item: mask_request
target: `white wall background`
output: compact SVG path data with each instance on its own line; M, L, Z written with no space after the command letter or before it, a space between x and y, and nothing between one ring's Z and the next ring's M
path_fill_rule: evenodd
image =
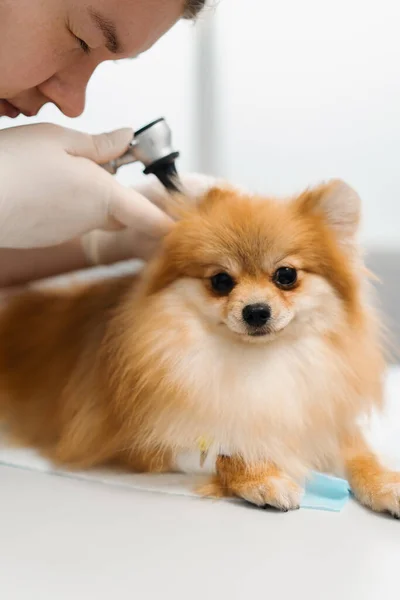
M104 64L96 73L89 87L87 108L83 116L73 122L61 116L55 108L45 107L37 120L48 120L94 132L127 125L137 127L161 115L166 115L173 129L175 145L182 151L181 170L207 169L260 192L291 193L321 179L340 176L356 187L364 201L363 237L369 246L400 246L398 231L400 223L400 38L399 34L400 4L397 0L278 0L219 0L217 11L209 11L210 26L181 23L158 43L150 52L133 61ZM129 184L141 171L136 165L121 171L121 180ZM2 118L0 127L12 124Z
M385 245L400 246L400 42L399 28L400 4L397 0L330 0L223 0L220 4L215 25L215 37L217 41L215 91L220 143L216 168L220 173L262 192L291 193L315 181L331 177L343 177L358 190L364 201L363 237L370 246Z

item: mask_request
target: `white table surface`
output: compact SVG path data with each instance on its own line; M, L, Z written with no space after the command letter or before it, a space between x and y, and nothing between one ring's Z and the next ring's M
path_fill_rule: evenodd
M398 571L400 560L400 521L370 513L351 500L340 514L305 510L283 514L251 508L241 503L204 500L191 497L151 492L87 480L75 480L21 467L0 465L0 599L5 600L46 600L159 599L229 599L266 598L306 600L376 600L399 597ZM371 436L376 446L398 459L400 446L400 411L396 392L400 391L400 371L393 371L389 380L386 416L374 426Z

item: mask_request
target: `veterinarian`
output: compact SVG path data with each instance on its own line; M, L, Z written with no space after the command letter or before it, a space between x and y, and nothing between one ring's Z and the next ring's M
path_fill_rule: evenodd
M48 124L37 124L0 130L0 287L22 284L32 280L78 269L96 263L105 264L132 257L147 258L169 226L169 220L160 209L139 191L125 188L96 163L104 163L121 155L132 139L133 130L125 129L95 136ZM181 18L195 18L205 4L203 0L0 0L0 116L16 117L20 114L33 117L45 103L54 103L67 117L78 117L84 109L86 87L94 70L101 62L137 56L148 49Z

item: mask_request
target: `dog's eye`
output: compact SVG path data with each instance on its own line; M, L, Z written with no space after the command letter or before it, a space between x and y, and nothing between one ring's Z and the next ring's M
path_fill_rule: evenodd
M295 268L289 267L281 267L275 272L274 277L274 281L277 286L284 289L288 289L292 287L296 284L297 280L297 272Z
M235 286L235 282L231 276L224 272L222 272L215 275L211 278L211 282L213 290L222 295L226 295L230 293Z

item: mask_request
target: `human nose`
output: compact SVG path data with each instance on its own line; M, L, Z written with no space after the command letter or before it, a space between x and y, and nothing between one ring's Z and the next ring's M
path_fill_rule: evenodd
M76 64L57 73L40 85L39 90L48 100L53 103L68 117L76 117L82 114L85 107L86 91L87 85L97 65L97 64L78 65Z

